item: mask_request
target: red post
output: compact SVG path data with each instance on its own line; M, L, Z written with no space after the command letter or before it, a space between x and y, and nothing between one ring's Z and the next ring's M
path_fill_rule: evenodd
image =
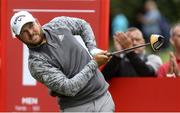
M104 50L108 49L109 45L109 11L110 1L108 0L101 0L100 3L101 1L100 5L101 3L100 8L101 15L100 18L100 35L99 35L100 37L98 41L100 42L98 42L99 44L101 49L106 49Z
M6 60L6 52L5 54L6 50L5 52L6 42L5 44L6 40L7 36L6 37L7 32L6 28L7 29L6 21L7 19L7 0L1 0L0 9L1 7L0 12L0 19L1 17L0 26L0 33L1 31L0 37L1 35L0 40L0 60L1 60L0 64L1 62L0 67L0 111L3 112L1 111L6 111L6 100L5 102L6 96L6 62L5 64Z

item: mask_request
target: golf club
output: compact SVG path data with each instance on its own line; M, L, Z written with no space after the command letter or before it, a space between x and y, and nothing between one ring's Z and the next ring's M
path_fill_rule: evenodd
M150 41L151 42L140 45L129 48L123 50L117 51L110 53L108 53L108 56L112 56L116 54L119 54L130 51L131 50L145 46L151 45L151 47L154 51L158 51L162 46L164 42L164 37L160 35L154 34L153 33L150 37Z

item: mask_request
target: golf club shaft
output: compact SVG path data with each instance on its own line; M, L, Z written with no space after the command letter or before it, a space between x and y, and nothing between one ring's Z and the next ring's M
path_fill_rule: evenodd
M147 43L140 45L129 48L122 50L113 52L108 55L109 56L111 56L117 54L126 52L134 49L146 46L150 45L150 43Z

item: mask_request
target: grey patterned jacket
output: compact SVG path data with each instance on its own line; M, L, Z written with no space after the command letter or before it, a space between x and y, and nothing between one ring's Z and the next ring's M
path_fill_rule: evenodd
M85 21L81 19L68 17L57 17L42 27L46 37L47 43L35 48L29 48L30 52L29 61L29 68L31 73L34 78L45 85L57 95L61 109L74 106L83 104L92 100L98 98L104 94L107 90L109 85L108 84L99 70L97 64L91 57L88 52L95 53L99 51L96 47L95 38L92 30L89 24ZM76 39L73 35L81 35L82 39L88 50L85 49Z

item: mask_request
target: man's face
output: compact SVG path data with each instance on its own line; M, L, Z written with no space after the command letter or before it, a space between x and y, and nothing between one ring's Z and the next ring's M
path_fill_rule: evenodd
M175 46L176 51L177 49L180 50L180 27L178 26L176 27L175 28L173 32L173 36L171 38L174 48Z
M137 31L139 30L135 30L133 31L129 31L127 32L128 38L129 36L132 40L133 46L137 46L145 43L142 35L141 32ZM139 48L135 49L135 53L142 53L144 51L144 47Z
M41 28L41 25L37 22L30 22L28 23L27 23L23 26L21 30L20 35L17 36L18 38L28 46L31 47L37 46L43 42L43 32Z

